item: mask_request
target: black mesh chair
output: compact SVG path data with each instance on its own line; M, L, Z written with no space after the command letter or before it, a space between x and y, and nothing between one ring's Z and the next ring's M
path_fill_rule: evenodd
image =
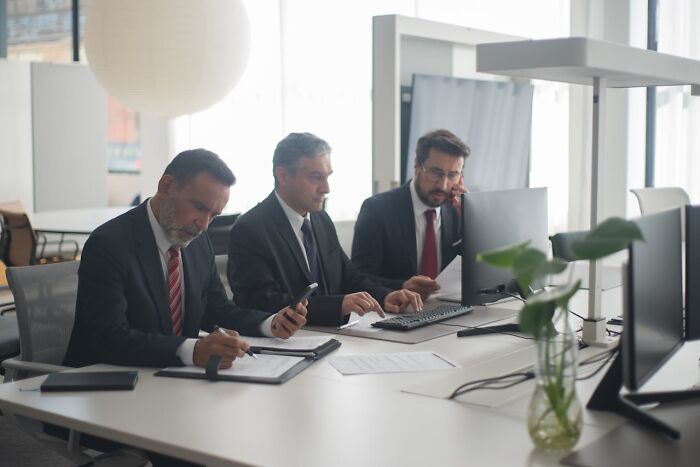
M208 228L207 232L212 243L215 255L228 255L228 239L230 230L240 214L233 214L231 215L222 215L214 218Z
M553 256L567 262L575 261L576 260L571 249L571 246L573 242L582 238L589 232L587 231L576 231L570 232L559 233L549 237L552 245L552 252Z

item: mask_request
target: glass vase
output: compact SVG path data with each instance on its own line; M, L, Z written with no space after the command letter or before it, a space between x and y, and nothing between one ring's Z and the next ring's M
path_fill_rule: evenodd
M578 343L571 327L565 310L557 310L551 325L543 327L537 339L537 357L535 369L536 377L536 387L529 405L527 423L530 436L538 450L557 452L570 450L579 439L582 427L582 409L576 394L576 370Z

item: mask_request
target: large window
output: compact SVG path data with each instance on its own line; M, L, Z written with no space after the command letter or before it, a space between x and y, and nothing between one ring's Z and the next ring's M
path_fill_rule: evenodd
M69 63L73 60L72 27L72 0L7 0L7 9L8 59L42 62ZM124 106L108 95L108 129L107 166L110 172L139 172L141 165L141 151L138 114ZM81 0L79 4L80 58L82 63L87 61L82 41L85 20L90 0Z
M534 38L567 36L569 28L568 2L559 0L524 2L517 0L483 1L421 0L410 2L400 0L333 2L322 0L249 0L244 2L251 22L252 38L251 58L241 82L220 104L202 112L177 119L177 149L204 146L220 154L231 166L239 181L232 191L228 210L244 211L255 205L273 189L271 155L277 142L291 131L309 131L327 140L333 148L332 161L334 171L327 208L335 220L355 218L365 197L371 196L371 124L372 16L387 14L398 14ZM568 147L568 87L552 83L538 83L534 103L531 181L532 186L550 186L550 224L563 231L566 227L567 195Z

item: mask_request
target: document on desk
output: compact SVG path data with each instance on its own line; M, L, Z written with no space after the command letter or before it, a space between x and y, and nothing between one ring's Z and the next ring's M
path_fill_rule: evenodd
M374 355L339 356L330 358L328 362L344 375L351 375L381 373L410 372L444 370L460 368L458 364L435 352L426 351L408 352Z
M433 296L434 298L449 297L454 297L458 300L461 300L461 276L462 260L461 255L457 255L449 264L436 278L437 283L440 285L440 289Z
M265 382L276 382L296 366L307 360L302 357L259 354L257 359L247 356L242 357L235 360L232 367L228 369L219 369L217 373L217 379L223 380ZM183 367L171 367L165 368L156 373L156 376L168 376L175 377L206 378L206 372L205 368L194 366L185 366Z

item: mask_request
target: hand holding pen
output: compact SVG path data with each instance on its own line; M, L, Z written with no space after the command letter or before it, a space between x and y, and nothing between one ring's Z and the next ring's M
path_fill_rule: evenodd
M201 367L205 367L209 359L212 355L217 355L221 356L220 369L230 368L236 358L244 357L250 350L250 345L240 337L238 332L231 330L225 330L215 326L215 330L206 337L197 340L194 348L193 359L195 365Z

